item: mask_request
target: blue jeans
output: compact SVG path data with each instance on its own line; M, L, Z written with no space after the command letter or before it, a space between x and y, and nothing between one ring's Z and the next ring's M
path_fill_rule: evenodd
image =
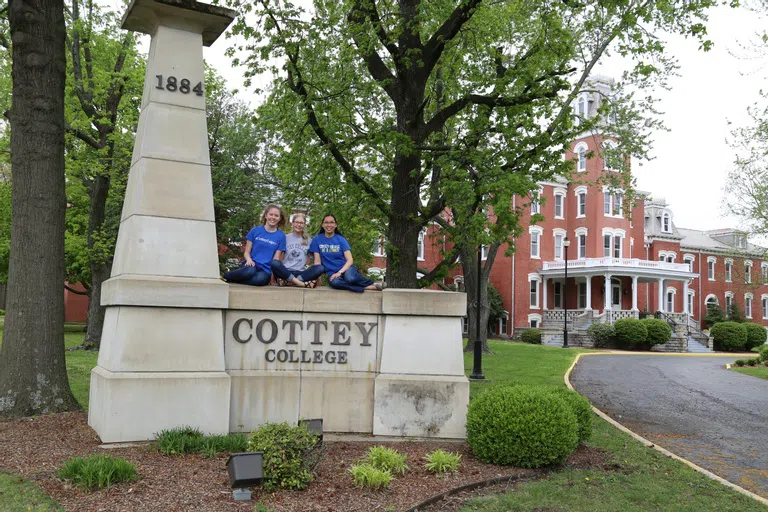
M256 266L245 266L245 260L243 260L239 268L230 272L226 272L223 276L224 279L229 282L257 286L264 286L270 283L271 277L271 273L263 270Z
M272 259L271 266L272 271L278 278L290 281L295 277L306 283L317 279L326 271L322 265L314 265L300 272L294 270L290 270L286 268L282 261L276 259Z
M366 277L360 274L356 266L352 265L338 278L329 281L331 287L336 289L347 290L359 293L362 293L366 287L375 283Z

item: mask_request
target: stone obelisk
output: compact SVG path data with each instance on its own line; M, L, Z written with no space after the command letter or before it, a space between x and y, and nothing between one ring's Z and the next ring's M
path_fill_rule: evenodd
M209 433L229 432L230 378L225 371L222 310L228 307L228 285L220 281L205 110L205 86L202 47L211 45L236 16L235 11L192 1L154 0L133 0L123 18L122 28L152 35L139 122L111 277L103 286L102 302L107 308L98 363L91 376L89 423L105 443L152 439L158 430L188 425Z

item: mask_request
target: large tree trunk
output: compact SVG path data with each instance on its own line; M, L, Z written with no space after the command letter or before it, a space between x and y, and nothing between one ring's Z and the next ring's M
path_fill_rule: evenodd
M392 186L391 213L389 220L388 236L389 244L387 252L387 264L389 287L417 289L417 249L419 230L417 221L419 202L418 181L414 176L420 169L420 158L412 154L407 156L398 155L395 159L395 175Z
M108 279L111 271L111 263L104 262L102 255L91 255L91 283L88 312L87 332L82 346L87 349L99 349L105 314L105 309L101 304L101 287L103 282ZM110 185L110 177L99 174L95 179L90 189L90 206L88 240L89 250L93 250L95 242L94 234L101 233L106 214L106 206ZM110 149L109 154L111 159L114 152Z
M24 416L79 409L70 389L65 366L63 329L64 309L62 286L64 282L64 220L65 210L64 143L65 29L62 0L11 0L8 8L12 45L13 104L11 114L11 158L13 174L11 247L5 329L0 361L0 416Z
M468 313L468 342L463 351L472 353L477 339L477 325L478 319L476 306L477 302L478 266L478 253L472 254L462 250L461 258L464 277L465 291L467 295ZM490 311L490 305L488 299L488 284L489 268L481 270L480 283L480 295L479 299L480 305L480 339L483 353L490 353L488 342L488 322Z

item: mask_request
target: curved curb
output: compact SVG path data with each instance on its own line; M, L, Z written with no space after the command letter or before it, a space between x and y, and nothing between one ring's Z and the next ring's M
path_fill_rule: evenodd
M735 484L667 450L648 440L624 426L594 406L592 406L592 410L603 419L615 427L629 435L646 446L653 449L670 458L680 461L703 475L755 500L765 505L768 505L768 499L762 497ZM586 356L605 355L600 353L578 353L573 362L564 375L564 381L566 386L571 390L576 391L570 382L570 374L582 355Z
M425 507L433 505L446 498L464 491L468 491L501 483L509 483L524 480L535 477L541 477L547 471L539 471L534 475L518 475L497 477L492 479L469 483L449 490L429 498L409 509L405 512L417 512Z

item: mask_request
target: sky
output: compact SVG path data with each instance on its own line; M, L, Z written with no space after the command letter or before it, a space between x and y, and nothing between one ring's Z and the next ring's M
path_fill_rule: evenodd
M745 49L758 31L766 27L766 18L744 8L718 7L710 11L707 29L714 46L710 52L701 52L695 40L676 35L664 36L670 53L678 59L679 75L669 80L670 91L659 90L657 94L661 100L657 107L663 112L662 119L669 130L653 133L652 161L631 162L638 190L650 192L655 199L665 198L673 212L676 227L705 230L739 226L738 220L727 216L722 206L724 185L727 173L732 167L735 155L726 142L734 128L748 124L747 107L761 101L759 93L768 73L768 58L756 59L754 53ZM228 82L229 88L239 88L241 98L255 106L260 100L242 86L244 68L234 68L224 53L233 41L222 36L209 48L204 48L204 57ZM609 61L598 70L598 74L619 77L621 71ZM143 50L148 49L149 36L143 36Z

